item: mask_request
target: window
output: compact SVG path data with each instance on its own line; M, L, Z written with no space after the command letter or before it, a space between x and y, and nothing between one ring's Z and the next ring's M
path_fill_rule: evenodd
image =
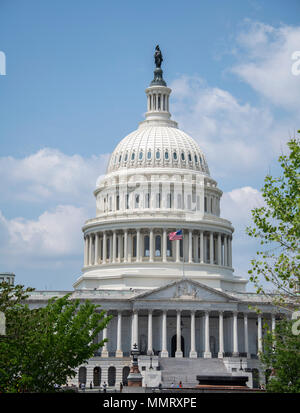
M159 160L160 158L160 152L158 149L156 152L156 159Z
M168 151L165 151L165 159L168 160L169 160L169 155Z
M173 159L176 160L177 160L177 152L174 151L173 154Z
M197 165L198 161L198 158L196 154L194 156L195 162Z
M139 159L142 160L143 158L143 154L142 150L139 154Z
M204 211L207 212L207 197L204 197Z
M156 257L160 257L161 255L161 236L159 235L158 234L155 238L155 255Z
M119 200L120 202L120 198L118 194L116 197L116 210L119 210L120 205L118 204L120 204Z
M129 209L129 194L126 194L125 197L125 203L126 209Z
M134 236L132 241L132 245L133 257L136 257L137 256L136 251L137 253L137 240L136 236Z
M139 194L136 194L135 197L135 208L139 208L139 202L140 198Z
M211 213L213 213L213 197L211 197Z
M121 154L119 157L119 164L121 162L122 156Z
M128 153L125 154L125 159L124 159L126 163L128 159Z
M193 161L192 160L191 154L189 152L188 157L189 162Z
M152 156L150 149L147 154L147 159L150 160Z
M149 252L149 236L147 235L145 236L144 237L144 255L145 257L149 257L150 253Z
M181 154L181 158L183 162L185 160L185 156L183 151Z
M173 194L169 193L167 195L167 208L172 208L172 195Z
M145 208L150 208L150 195L148 192L145 196Z
M112 211L112 196L110 196L109 199L109 211Z
M172 257L173 253L172 255L172 241L169 240L169 237L167 237L167 257Z
M135 153L133 152L131 156L131 157L132 162L135 158Z
M162 194L158 193L156 195L156 208L161 208L161 195Z

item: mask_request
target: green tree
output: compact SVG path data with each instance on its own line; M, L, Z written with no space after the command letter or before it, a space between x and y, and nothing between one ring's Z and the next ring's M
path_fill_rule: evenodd
M278 303L285 304L287 299L295 304L299 304L299 290L300 280L299 263L300 215L299 211L300 203L300 150L299 139L292 139L288 142L289 154L280 156L279 160L283 175L279 177L266 176L262 193L265 203L264 207L252 209L252 215L254 226L246 228L248 235L260 240L262 250L257 252L258 258L251 261L252 267L249 271L250 279L255 285L258 293L266 293L266 287L262 284L263 280L272 285L273 291L276 295Z
M60 299L56 297L49 300L47 306L36 309L30 309L26 301L33 288L24 289L21 285L11 286L4 282L0 286L0 310L6 315L6 336L0 338L0 392L28 391L33 392L48 392L54 390L55 384L64 385L69 377L75 377L75 368L84 363L92 356L96 350L103 346L106 339L96 344L95 339L98 334L108 323L112 316L105 316L105 311L100 311L99 307L86 300L82 303L78 300L72 300L69 293Z
M266 388L268 392L287 393L300 393L300 336L293 333L293 328L294 321L292 320L283 319L277 322L274 333L267 331L263 341L264 350L260 355L260 359L266 371L272 373L268 380Z

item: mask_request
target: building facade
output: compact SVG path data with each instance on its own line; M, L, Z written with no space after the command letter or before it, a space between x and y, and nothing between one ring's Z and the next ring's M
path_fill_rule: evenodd
M146 90L147 110L145 117L136 130L124 138L112 152L105 177L98 184L94 193L96 200L96 217L88 220L83 227L84 245L84 264L81 275L75 282L72 297L92 300L115 317L97 339L108 338L108 343L85 365L80 367L73 383L83 382L97 386L104 382L118 387L120 382L126 382L130 364L130 351L136 343L141 353L139 362L144 378L144 385L156 385L160 382L166 385L181 379L185 385L196 385L196 374L246 374L249 378L248 383L250 387L257 385L260 367L257 355L262 348L263 323L267 322L272 330L281 314L268 299L246 291L246 279L235 275L232 265L232 243L234 229L231 222L221 217L220 204L222 192L210 174L205 155L193 139L178 128L169 111L169 98L172 90L166 86L161 68L157 67L154 72L154 79ZM34 291L29 300L32 306L40 305L51 296L64 293ZM170 241L168 234L182 228L183 240ZM258 315L253 306L262 310Z

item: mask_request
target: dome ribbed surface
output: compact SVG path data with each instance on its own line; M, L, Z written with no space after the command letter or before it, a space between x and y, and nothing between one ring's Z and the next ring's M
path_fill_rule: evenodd
M173 127L159 126L148 126L139 128L128 135L118 144L111 156L108 166L107 172L110 173L125 168L153 168L157 167L176 168L194 170L209 175L209 170L203 153L197 143L188 135L179 129Z

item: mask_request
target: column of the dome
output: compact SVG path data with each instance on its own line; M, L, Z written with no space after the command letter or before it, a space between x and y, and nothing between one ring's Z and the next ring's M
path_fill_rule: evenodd
M122 243L121 239L122 241L122 235L120 234L118 234L118 257L117 259L120 264L121 260L121 255Z
M192 263L192 230L189 230L188 248L189 248L188 262L191 263Z
M214 242L213 233L211 230L210 235L210 264L214 264Z
M200 263L204 263L204 235L202 229L200 232Z
M224 266L227 266L228 265L227 256L228 258L227 249L227 235L224 235Z
M98 234L96 231L95 236L95 242L94 257L94 265L97 265L98 263L98 241L99 243Z
M113 236L112 251L112 262L115 263L116 261L116 230L113 230Z
M154 235L153 231L154 231L152 227L150 230L149 242L150 256L149 262L153 262L154 258Z
M128 237L127 244L127 260L130 264L132 260L132 234L133 233L129 232L128 233L127 239Z
M141 261L140 252L140 248L141 250L140 246L141 232L140 228L139 230L138 228L136 234L136 261L139 262Z
M106 263L107 249L107 240L106 231L103 231L103 257L102 264L105 264Z
M88 264L88 236L87 234L84 238L84 266L87 266Z
M92 234L90 234L89 239L89 265L92 265L92 244L93 242L92 238Z
M163 241L162 245L163 257L163 262L166 262L167 260L167 233L166 229L163 229Z
M218 233L218 265L220 266L222 264L221 259L221 233Z
M229 260L228 264L231 268L232 266L232 239L233 238L229 237Z
M124 263L127 263L128 259L128 231L126 228L124 231Z

